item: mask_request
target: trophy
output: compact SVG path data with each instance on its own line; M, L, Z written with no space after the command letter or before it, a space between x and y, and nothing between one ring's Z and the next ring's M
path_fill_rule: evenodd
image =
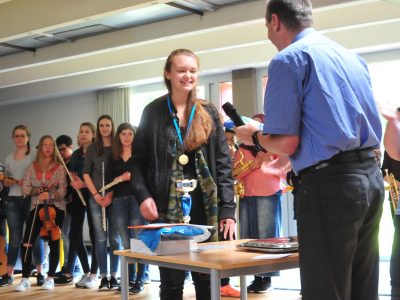
M176 183L176 190L183 194L180 196L181 202L183 215L183 219L184 223L188 224L190 220L190 216L189 216L191 208L192 203L190 194L188 193L195 189L197 185L197 180L195 179L185 179L181 180L177 180Z

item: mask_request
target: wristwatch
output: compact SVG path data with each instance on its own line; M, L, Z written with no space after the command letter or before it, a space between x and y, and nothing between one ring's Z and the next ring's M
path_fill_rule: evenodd
M266 149L263 148L260 143L258 137L258 133L262 130L258 130L254 132L253 132L252 136L252 140L254 145L257 150L257 151L261 151L266 152Z

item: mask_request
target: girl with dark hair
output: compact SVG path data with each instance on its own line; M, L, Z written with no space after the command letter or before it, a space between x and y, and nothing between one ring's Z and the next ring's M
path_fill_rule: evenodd
M5 158L5 162L6 176L4 185L9 188L8 198L6 210L7 218L7 222L9 230L9 242L7 256L7 274L3 274L0 282L0 286L6 286L12 284L14 280L13 274L19 253L23 232L23 227L30 210L31 200L30 196L24 196L21 187L24 174L26 170L35 158L36 150L30 148L30 142L31 134L27 126L21 124L14 127L12 134L13 141L15 145L15 150ZM38 276L38 285L42 284L44 279L41 273L41 265L43 258L43 251L39 242L35 248L35 262L39 265L37 266Z
M55 272L59 263L61 227L64 219L66 206L64 197L66 193L67 183L65 170L58 160L56 155L55 148L56 147L54 139L48 135L43 135L39 142L37 154L35 160L27 169L23 179L22 186L23 194L32 196L30 211L26 224L22 245L21 259L23 268L21 281L15 288L16 291L24 291L30 288L29 280L31 261L31 250L35 243L36 239L40 233L41 238L47 239L50 250L50 259L48 275L41 289L53 289ZM42 221L39 220L39 216Z
M112 198L112 193L108 193L103 195L98 192L104 184L110 182L110 172L109 163L111 156L111 149L114 137L114 125L111 116L107 115L101 115L97 121L96 138L93 144L88 147L84 161L83 172L83 179L90 193L90 198L87 204L90 210L94 227L96 254L97 262L100 268L101 282L99 286L99 290L117 290L119 286L116 277L119 261L119 257L113 254L113 250L119 250L119 238L116 234L114 228L113 219L109 215L109 211ZM110 248L110 279L108 279L107 254L107 237L109 238ZM94 277L93 280L89 280L85 283L85 287L90 288L95 284ZM107 220L108 222L108 232L107 229Z
M167 222L172 223L183 222L183 216L180 193L176 187L176 182L185 179L194 179L198 181L197 188L190 193L191 197L190 224L214 225L226 238L233 239L235 228L235 208L231 162L228 146L218 112L215 107L208 102L198 99L196 93L199 59L191 50L179 49L172 52L167 59L164 71L164 80L169 93L153 101L144 110L134 142L132 183L135 197L139 203L141 214L149 221ZM166 300L182 299L185 271L160 267L160 298ZM210 299L210 275L192 272L197 299ZM209 240L214 241L219 238L215 232Z
M111 176L121 182L113 187L113 202L111 208L111 215L118 216L115 221L117 230L121 237L124 249L130 249L130 238L137 237L137 233L133 230L129 230L128 226L145 224L145 220L140 213L138 203L133 195L133 188L130 182L132 167L133 142L135 134L135 131L132 125L128 123L122 123L118 127L114 141L113 148L113 154L111 164ZM129 290L131 294L138 294L144 292L144 283L148 278L148 265L140 264L139 262L137 270L135 264L129 264L129 278L131 286Z
M95 252L96 246L94 232L94 228L91 213L88 205L90 194L85 184L82 179L82 174L84 161L87 150L94 140L96 129L95 125L89 122L83 122L80 126L78 136L80 143L80 148L74 151L70 159L69 170L73 175L74 180L70 183L73 187L72 196L72 202L70 203L71 217L71 225L69 237L69 241L70 245L68 254L68 263L65 269L65 274L56 279L56 283L66 284L72 282L72 269L75 265L76 257L78 256L84 273L79 281L74 285L77 287L94 287L96 283L96 277L98 266ZM91 250L92 256L91 264L89 267L88 254L83 239L83 227L86 211L87 211L90 241L92 246ZM87 206L84 206L75 189L80 191Z

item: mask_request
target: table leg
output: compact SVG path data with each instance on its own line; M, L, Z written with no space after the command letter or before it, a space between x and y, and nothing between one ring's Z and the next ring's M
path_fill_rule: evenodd
M211 269L210 276L211 295L211 300L218 300L222 299L220 297L221 279L219 270Z
M244 275L240 276L240 292L241 290L240 299L243 300L247 300L247 288L246 277L247 276Z
M124 256L120 256L121 260L120 261L121 283L121 299L124 300L128 300L129 298L129 289L128 270L128 262L126 257Z

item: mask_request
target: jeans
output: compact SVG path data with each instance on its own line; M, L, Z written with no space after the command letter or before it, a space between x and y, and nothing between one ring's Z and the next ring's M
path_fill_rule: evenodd
M301 182L296 196L298 203L297 223L299 243L299 255L302 295L303 300L378 300L379 256L378 237L384 191L382 175L374 159L370 159L336 164L305 174L301 174Z
M110 247L110 274L114 275L117 273L119 264L119 257L113 254L114 250L120 250L120 241L119 236L115 227L115 222L113 222L119 218L119 216L111 215L110 211L112 204L106 208L106 222L108 219L108 232L103 230L102 213L102 207L96 203L96 202L92 196L88 202L89 208L91 212L95 237L96 256L98 265L99 265L100 273L103 277L107 276L108 272L107 263L107 234L109 239Z
M71 215L68 208L69 204L68 203L66 210L65 216L62 228L61 229L61 237L63 242L64 262L63 261L64 268L66 267L68 262L69 244L69 239L68 237L70 232L71 224Z
M279 191L273 195L267 196L246 196L239 200L239 224L240 238L244 239L246 238L261 239L279 237L281 232L281 191ZM278 276L280 272L270 272L268 273L259 274L259 276Z
M7 220L9 231L9 241L7 257L7 266L14 267L18 258L23 234L23 228L30 211L31 203L30 197L19 197L9 196L7 203Z
M126 228L129 226L137 225L141 225L145 224L145 220L141 215L139 210L139 206L135 198L131 196L123 196L114 198L110 210L112 216L119 216L114 220L116 229L120 235L124 249L130 249L130 238L137 238L137 233L135 230ZM149 275L148 264L138 264L138 269L136 275L136 264L129 264L129 280L133 282L137 280L143 282L148 279Z

